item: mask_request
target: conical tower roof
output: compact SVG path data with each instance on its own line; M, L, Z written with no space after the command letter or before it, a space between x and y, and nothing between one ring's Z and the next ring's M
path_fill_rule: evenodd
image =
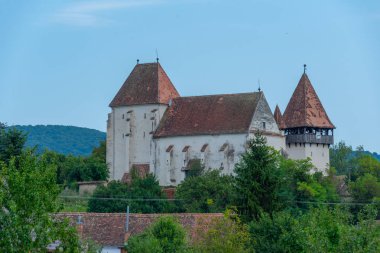
M327 128L331 129L335 128L335 127L330 120L309 79L306 73L304 73L301 78L290 100L284 113L283 118L286 128L306 127Z
M168 104L169 100L180 96L167 75L159 63L155 63L137 64L132 71L114 98L109 106L113 107L144 104Z
M277 124L279 128L279 129L283 129L285 128L285 124L284 123L282 114L279 107L278 106L277 104L274 112L274 117Z

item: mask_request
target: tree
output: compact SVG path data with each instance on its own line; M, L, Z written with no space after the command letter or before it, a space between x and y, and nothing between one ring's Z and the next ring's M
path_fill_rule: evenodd
M132 181L130 185L116 181L109 182L107 186L98 186L93 195L93 199L90 199L88 206L88 212L125 212L129 204L132 211L136 213L158 213L167 212L171 206L166 200L166 196L162 191L156 178L151 174L149 174L143 178L138 177L134 172L133 174Z
M359 154L354 160L355 165L356 165L354 170L352 174L352 181L355 181L360 177L366 174L370 174L380 180L380 163L377 159L370 155L366 154Z
M249 221L253 219L257 219L263 212L272 212L278 209L279 203L279 191L282 181L280 167L279 168L280 154L271 147L267 146L265 138L258 133L249 143L249 147L246 153L242 155L240 162L235 167L235 189L237 197L236 202L239 211L245 221Z
M92 150L91 157L93 158L97 158L101 161L105 163L106 163L106 141L101 141L98 147L96 147Z
M1 163L0 180L0 247L3 252L46 252L46 246L56 240L62 241L60 247L66 252L81 252L78 237L74 228L69 226L66 220L56 220L51 214L59 211L59 205L57 199L60 190L55 181L56 177L55 167L47 163L44 156L37 157L29 153L24 153L19 156L18 163L13 157L8 164Z
M367 173L362 176L358 178L355 182L350 182L349 185L349 190L355 202L364 203L368 203L373 201L375 197L380 197L380 183L378 179L374 176L368 173Z
M0 132L0 161L1 161L5 163L9 163L12 157L16 157L20 155L21 155L23 147L24 147L26 140L26 136L23 132L19 131L15 128L7 128L6 129L5 124L1 123Z
M208 225L208 229L206 230L202 228L197 231L197 238L193 244L194 252L205 253L212 253L216 252L221 253L245 253L252 252L252 250L249 250L250 236L247 225L243 224L233 210L229 209L225 212L225 216L221 219L215 219L211 221Z
M231 204L234 195L233 182L233 177L229 175L221 175L219 170L204 171L198 176L191 176L186 178L177 188L175 195L177 199L182 199L179 203L186 212L199 212L204 213L217 212L221 212L225 210L227 206Z
M129 253L143 253L147 252L158 253L178 253L185 252L187 248L186 233L182 226L177 222L175 221L173 217L167 216L158 219L148 230L143 233L139 235L133 236L128 241L127 249Z
M351 146L347 146L344 141L341 141L337 144L333 145L330 149L330 166L335 168L337 172L338 175L348 175L350 174L353 167L351 161L353 157L353 151Z
M57 183L71 186L77 182L86 181L100 181L108 179L108 169L105 162L102 158L97 155L92 155L89 157L78 157L71 155L67 155L59 154L53 151L45 151L45 155L50 163L57 166Z
M376 211L372 208L368 207L361 212L359 216L359 222L353 225L352 216L347 210L339 208L320 207L314 208L307 212L295 215L287 211L273 213L271 218L268 214L263 214L260 219L251 223L250 228L254 250L258 252L358 252L379 252L380 248L380 228L375 222Z

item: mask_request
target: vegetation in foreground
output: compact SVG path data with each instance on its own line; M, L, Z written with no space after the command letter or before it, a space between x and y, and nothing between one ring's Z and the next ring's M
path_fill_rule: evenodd
M131 237L127 247L130 252L380 252L380 232L375 220L379 195L379 162L361 153L353 157L344 155L345 146L333 147L332 163L338 174L345 176L351 199L342 198L337 192L339 182L333 168L328 176L324 176L320 173L310 174L311 165L309 161L294 161L283 158L274 150L267 146L263 137L257 136L251 143L247 152L236 167L234 177L198 168L195 173L190 174L178 188L177 196L184 199L177 205L169 205L165 202L154 205L148 202L133 202L133 207L138 207L139 212L187 211L192 212L219 212L232 207L224 219L212 221L208 230L199 231L199 236L192 242L180 225L170 218L160 220L144 233ZM57 239L63 242L60 246L63 252L82 252L89 243L79 240L76 230L67 226L66 220L54 220L50 214L58 211L61 207L57 199L60 192L59 181L67 186L86 175L96 175L105 165L104 146L94 150L89 160L71 161L73 167L64 165L71 159L47 152L39 156L31 150L23 150L26 136L16 130L8 131L1 124L0 135L0 228L0 248L7 252L43 251L48 244ZM124 198L164 198L156 180L151 174L144 178L135 178L129 186L114 182L98 190L98 196L120 194L125 194ZM95 207L102 211L108 206L104 203L95 201ZM90 159L96 160L102 166L96 166L92 169ZM355 203L347 202L348 209L339 205L342 201L358 201ZM95 252L96 248L90 248L87 252Z

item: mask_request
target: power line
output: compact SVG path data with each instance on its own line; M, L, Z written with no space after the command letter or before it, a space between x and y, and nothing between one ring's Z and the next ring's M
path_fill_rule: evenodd
M369 205L375 205L375 203L371 202L364 203L346 202L322 202L304 201L290 201L288 202L297 203L314 204L321 205L319 204L326 205L362 205L360 206Z
M182 199L152 199L134 198L128 198L130 199L125 198L107 197L90 197L72 196L59 196L59 198L70 199L84 199L91 200L89 199L102 200L111 200L130 201L138 201L142 202L147 201L185 201Z
M57 197L67 199L75 199L92 200L90 199L99 200L110 200L131 201L148 202L161 201L185 201L185 199L160 199L156 198L152 199L137 198L133 198L111 197L95 197L73 196L66 196L62 195ZM362 206L367 205L375 205L375 203L371 202L360 202L362 203L356 202L329 202L307 201L298 201L294 200L296 201L288 201L288 203L312 204L319 205L358 205Z

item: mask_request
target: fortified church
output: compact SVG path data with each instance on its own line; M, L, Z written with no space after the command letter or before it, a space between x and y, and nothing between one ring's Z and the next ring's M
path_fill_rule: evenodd
M266 139L268 144L292 159L305 159L309 157L317 170L325 172L329 165L329 147L333 142L333 126L306 73L303 73L283 115L277 105L273 114L262 91L246 93L181 97L158 61L157 63L137 64L128 77L110 104L112 111L108 116L107 125L107 163L109 167L111 180L129 181L131 168L135 168L141 173L152 172L157 178L161 186L177 186L186 176L187 172L195 162L199 162L207 168L218 169L227 174L233 173L234 166L246 150L248 141L259 131Z

